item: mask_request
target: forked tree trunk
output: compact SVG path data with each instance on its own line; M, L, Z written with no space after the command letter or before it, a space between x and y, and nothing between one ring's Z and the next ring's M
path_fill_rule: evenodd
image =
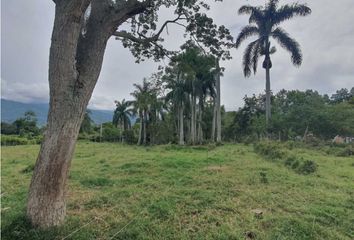
M50 99L47 127L34 170L30 186L27 205L27 216L34 226L45 227L59 225L64 220L66 212L66 205L65 201L67 178L77 138L86 108L101 70L103 57L107 41L111 33L101 25L97 24L98 19L102 19L103 15L96 12L96 18L91 19L87 26L86 39L80 37L82 29L83 15L89 1L81 1L57 1L49 61L49 77Z

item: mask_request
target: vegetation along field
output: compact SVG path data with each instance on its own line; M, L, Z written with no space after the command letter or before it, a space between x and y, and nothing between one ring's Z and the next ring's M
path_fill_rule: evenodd
M68 214L64 224L59 227L42 230L31 228L25 217L26 199L33 168L39 149L39 145L10 146L2 148L2 191L1 195L2 239L8 239L255 239L354 239L354 157L339 157L321 149L314 150L285 143L266 143L262 145L226 144L222 146L208 145L194 147L171 145L144 147L107 143L79 142L75 154L70 171L67 205ZM297 165L302 166L303 162L315 162L313 171L302 171L289 156L295 153L297 158L301 160Z

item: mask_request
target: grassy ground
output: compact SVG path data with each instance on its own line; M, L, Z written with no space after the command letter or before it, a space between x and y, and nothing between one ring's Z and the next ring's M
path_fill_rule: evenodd
M354 157L346 158L330 156L320 152L303 149L293 149L294 153L307 159L317 161L318 171L310 175L301 175L287 168L283 164L267 161L253 152L252 146L238 145L226 145L219 147L184 147L170 146L142 147L79 142L70 173L67 220L62 227L43 231L32 229L24 217L26 196L34 162L40 146L19 146L2 148L2 215L2 239L175 239L354 239ZM258 209L264 213L261 217L256 217L253 210Z

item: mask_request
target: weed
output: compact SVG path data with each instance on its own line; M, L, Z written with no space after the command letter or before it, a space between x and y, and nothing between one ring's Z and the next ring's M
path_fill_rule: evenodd
M31 164L29 165L25 168L21 170L21 173L27 174L28 173L32 173L34 169L35 165L33 164Z
M269 182L267 177L267 173L262 171L263 172L258 173L260 174L260 182L266 184Z
M309 160L305 160L304 162L300 164L301 165L297 168L297 172L301 173L302 174L309 174L314 173L317 169L317 164L313 161Z

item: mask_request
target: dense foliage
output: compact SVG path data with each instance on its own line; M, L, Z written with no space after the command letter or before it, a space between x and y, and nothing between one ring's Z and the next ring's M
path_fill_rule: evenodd
M330 99L328 95L320 95L317 91L309 90L304 91L294 90L290 91L284 90L280 91L272 97L272 120L269 128L273 138L282 140L297 139L301 139L305 136L311 136L322 139L329 139L333 138L337 135L346 136L354 136L354 87L349 91L345 89L338 90ZM266 136L266 127L264 122L265 116L264 95L261 95L249 97L245 96L244 101L244 106L234 113L233 121L229 121L224 132L224 138L230 140L244 140L248 138L258 139Z

